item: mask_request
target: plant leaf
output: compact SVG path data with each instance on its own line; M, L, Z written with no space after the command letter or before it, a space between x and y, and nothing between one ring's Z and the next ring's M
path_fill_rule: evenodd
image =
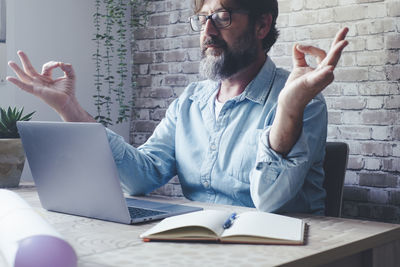
M21 121L29 121L32 117L35 112L36 111L32 112L26 115L19 120Z

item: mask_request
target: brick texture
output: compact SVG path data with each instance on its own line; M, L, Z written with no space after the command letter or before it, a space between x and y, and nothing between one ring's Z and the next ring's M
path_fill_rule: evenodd
M278 27L281 33L278 41L269 53L278 66L291 70L291 48L295 42L311 44L327 50L337 30L344 26L350 27L348 38L350 43L344 52L335 72L335 82L324 91L329 112L328 141L343 141L349 144L350 152L344 192L343 216L347 217L394 222L400 222L400 47L400 2L395 0L379 1L332 0L323 1L312 0L279 0L279 10ZM167 0L148 1L147 9L149 16L145 27L136 30L134 34L133 59L137 86L136 91L135 115L132 119L131 143L136 146L145 142L164 115L167 107L184 89L189 83L201 79L198 74L198 63L200 58L198 34L191 32L186 18L191 15L191 1ZM154 193L182 196L178 179L174 178L171 182L159 189Z

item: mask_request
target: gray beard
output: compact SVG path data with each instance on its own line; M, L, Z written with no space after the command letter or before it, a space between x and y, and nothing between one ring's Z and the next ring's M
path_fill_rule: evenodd
M215 81L223 80L228 78L239 72L241 70L247 67L254 62L257 56L256 44L256 40L253 33L251 28L241 36L235 45L231 48L227 48L225 47L223 52L219 56L210 55L206 55L204 49L202 49L202 58L200 62L199 71L202 76L208 79Z
M210 55L209 56L205 56L201 59L199 69L200 75L208 79L215 81L221 80L227 78L226 75L223 75L223 69L225 69L225 53L222 53L222 54L218 56L214 56Z

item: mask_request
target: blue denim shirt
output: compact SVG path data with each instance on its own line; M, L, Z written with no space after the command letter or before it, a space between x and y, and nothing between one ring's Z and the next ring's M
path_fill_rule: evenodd
M323 161L325 150L327 119L326 104L321 94L316 97L305 108L302 133L297 142L288 154L284 157L271 149L268 142L269 131L275 115L278 96L288 77L288 72L277 68L269 57L257 76L249 83L244 92L225 103L217 119L214 112L214 102L220 83L207 80L190 84L180 96L171 104L166 113L166 117L161 121L148 141L137 149L124 142L122 138L111 131L107 131L110 144L119 172L123 188L132 195L148 193L168 182L173 176L178 175L185 197L192 200L224 204L247 206L270 212L303 212L323 214L325 193L322 186L324 177L323 168Z

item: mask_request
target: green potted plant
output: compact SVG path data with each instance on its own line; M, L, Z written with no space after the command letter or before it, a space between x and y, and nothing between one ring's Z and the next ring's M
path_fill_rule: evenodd
M31 119L34 112L28 114L23 116L23 108L19 109L10 107L6 110L0 107L0 188L11 187L17 187L19 184L21 175L25 160L25 156L21 141L16 124L17 121L27 121Z

